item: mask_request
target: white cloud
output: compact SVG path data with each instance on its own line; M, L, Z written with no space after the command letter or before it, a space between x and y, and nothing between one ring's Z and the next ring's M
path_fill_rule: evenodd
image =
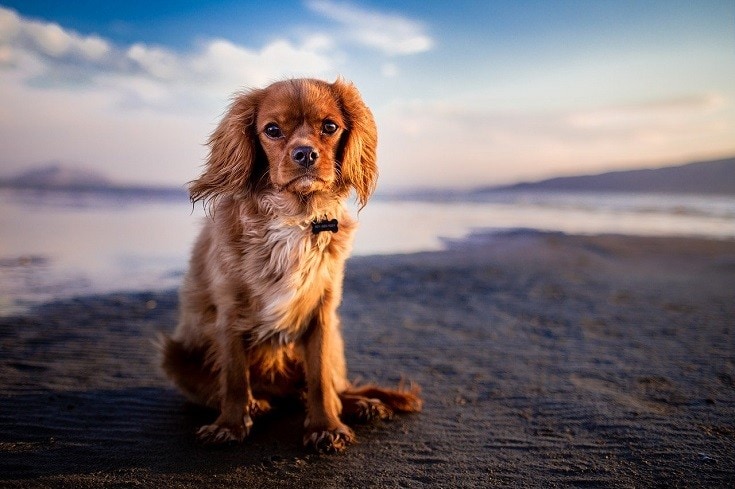
M6 41L14 38L19 33L21 21L19 16L14 11L0 7L0 42Z
M146 73L157 79L168 81L175 79L177 75L183 71L179 58L174 53L158 47L150 47L141 43L137 43L128 48L125 54L128 59L133 62Z
M29 34L30 39L46 54L55 57L59 57L66 54L70 51L72 45L73 39L70 35L65 32L57 24L51 24L43 25L39 23L27 23L25 32Z
M303 47L298 47L285 40L276 40L267 45L259 52L238 46L226 40L216 40L208 42L203 50L192 57L188 69L192 70L192 76L218 87L227 86L232 87L262 85L284 76L305 75L322 75L335 69L332 59L321 50L327 46L324 36L312 40L306 39Z
M82 36L64 29L57 24L28 20L23 19L11 10L0 7L0 43L6 44L10 43L20 48L35 50L39 53L52 58L76 57L81 59L94 61L99 60L109 54L111 49L109 43L97 36Z
M336 71L335 59L330 51L333 42L327 35L314 35L302 40L298 45L288 40L280 39L256 49L238 45L223 39L213 39L202 42L189 51L179 52L159 46L137 43L127 47L116 46L97 36L83 36L54 24L23 19L14 12L0 7L0 62L8 71L13 69L21 76L26 75L26 81L49 87L64 88L65 84L72 84L77 88L82 81L87 87L105 86L113 92L116 87L128 102L138 92L141 104L156 104L156 94L163 96L157 100L160 108L172 105L172 98L179 96L189 100L198 96L223 99L234 91L245 86L255 86L288 76L324 76ZM34 64L35 70L26 69Z
M425 28L421 23L396 15L392 15L368 10L346 3L329 0L309 0L306 5L313 11L340 24L342 28L341 36L368 47L376 49L388 55L405 55L421 53L430 50L434 44L433 39L425 32Z

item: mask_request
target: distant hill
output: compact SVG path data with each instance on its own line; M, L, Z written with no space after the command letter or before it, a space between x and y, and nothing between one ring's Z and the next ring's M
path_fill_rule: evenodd
M107 187L111 185L110 180L100 173L95 171L65 166L59 163L50 163L41 167L28 170L11 177L0 180L0 185L21 188L41 188L48 189L71 188L94 188Z
M554 178L536 182L526 182L502 187L482 188L472 193L495 192L499 190L570 191L611 192L681 193L688 194L712 194L735 195L735 157L725 159L690 163L682 165L653 169L647 169L611 172L593 175Z
M54 162L5 178L0 178L0 187L49 191L90 192L135 196L158 197L178 197L186 195L186 191L183 187L162 187L125 185L117 184L101 173L96 171L69 166Z

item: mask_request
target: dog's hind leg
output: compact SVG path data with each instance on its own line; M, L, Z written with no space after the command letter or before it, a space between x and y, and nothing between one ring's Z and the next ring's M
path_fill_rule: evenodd
M188 399L196 404L212 408L217 410L220 406L218 376L207 360L207 353L205 348L194 349L185 347L182 343L166 335L159 335L157 346L161 354L161 366L167 375L185 395Z

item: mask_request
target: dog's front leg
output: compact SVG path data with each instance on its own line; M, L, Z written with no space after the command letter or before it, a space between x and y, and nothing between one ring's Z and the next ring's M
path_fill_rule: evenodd
M220 385L220 414L214 423L200 428L197 434L201 441L208 444L217 444L243 440L248 434L253 424L250 411L253 400L249 379L249 365L244 345L241 336L235 327L236 313L234 309L219 311L216 326L216 359L219 369L218 378Z
M344 362L339 360L343 355L343 346L336 309L335 301L326 298L317 310L303 339L303 344L305 361L304 365L307 384L307 415L305 426L304 444L320 452L333 452L341 450L354 440L354 435L351 429L340 421L342 406L338 395L344 381Z

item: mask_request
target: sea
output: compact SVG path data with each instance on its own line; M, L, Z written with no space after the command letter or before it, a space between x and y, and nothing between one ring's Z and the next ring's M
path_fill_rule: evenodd
M76 192L0 188L0 316L21 313L35 304L77 296L123 291L166 290L178 287L185 271L192 245L205 214L201 206L191 206L184 193ZM449 194L376 195L359 214L360 228L356 238L353 256L380 255L442 250L458 241L521 231L595 235L608 234L703 237L721 240L735 240L735 197L694 195L519 191L508 190L471 195Z

